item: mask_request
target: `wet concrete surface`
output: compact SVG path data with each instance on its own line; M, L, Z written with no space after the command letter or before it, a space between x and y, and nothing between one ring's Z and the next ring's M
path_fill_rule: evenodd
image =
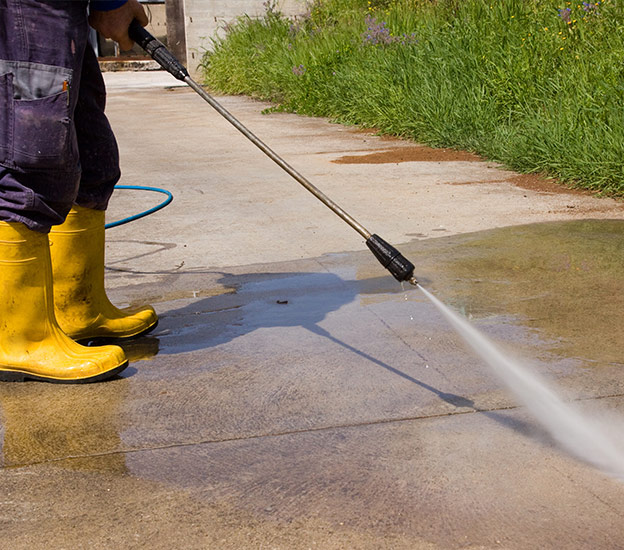
M149 219L109 231L107 271L111 297L118 303L151 302L162 320L154 333L125 346L133 364L115 380L95 385L63 386L29 383L0 385L0 548L71 548L308 549L623 549L624 485L563 452L534 418L462 343L418 289L396 283L366 250L334 251L315 255L295 246L211 256L210 243L186 256L187 236L204 231L201 208L213 208L210 200L194 195L199 213ZM511 353L525 357L569 399L589 411L609 410L624 418L624 361L621 354L624 320L624 219L576 219L393 241L416 266L421 282ZM232 216L216 233L226 241L241 221ZM281 218L273 225L292 241L301 239ZM136 208L136 197L120 202Z
M187 548L527 548L620 548L623 486L563 453L478 360L470 355L416 289L402 289L362 252L263 266L239 267L212 274L163 276L163 297L150 296L162 317L156 333L134 343L129 352L149 355L113 382L85 387L63 387L38 384L0 386L3 424L2 470L3 502L2 536L14 548L44 548L36 533L51 533L57 548L170 547L173 535L184 534ZM573 399L583 399L586 409L606 408L624 415L622 364L618 353L624 309L618 306L624 284L621 250L624 222L589 221L531 225L407 244L403 248L435 293L466 314L496 341L530 358Z

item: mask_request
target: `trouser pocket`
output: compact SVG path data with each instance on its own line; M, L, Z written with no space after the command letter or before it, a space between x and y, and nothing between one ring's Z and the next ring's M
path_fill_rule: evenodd
M73 124L69 115L68 91L62 91L53 95L36 99L14 100L13 162L17 166L24 169L52 169L65 170L78 163L77 150L73 128Z
M76 135L73 120L73 106L70 102L70 85L72 78L72 71L66 68L25 62L0 60L0 72L6 73L0 83L0 94L2 94L4 122L0 124L5 127L0 132L4 132L2 162L7 166L23 170L58 171L66 172L76 170L79 163Z

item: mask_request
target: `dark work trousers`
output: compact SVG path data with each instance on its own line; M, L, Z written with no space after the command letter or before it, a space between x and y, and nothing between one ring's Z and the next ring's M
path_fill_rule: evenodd
M95 54L88 43L87 0L0 0L0 220L23 223L33 230L47 233L51 226L62 223L73 203L92 209L105 210L114 186L120 176L118 147L105 114L105 87Z

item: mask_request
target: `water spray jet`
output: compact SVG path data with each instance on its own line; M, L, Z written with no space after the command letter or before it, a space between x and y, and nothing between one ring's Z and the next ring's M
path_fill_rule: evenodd
M563 448L578 458L619 480L624 482L624 447L620 439L614 439L609 432L608 427L602 419L584 414L572 404L564 402L545 380L517 360L502 352L498 347L460 315L451 309L420 285L418 287L462 338L491 369L516 397L548 431L553 438Z

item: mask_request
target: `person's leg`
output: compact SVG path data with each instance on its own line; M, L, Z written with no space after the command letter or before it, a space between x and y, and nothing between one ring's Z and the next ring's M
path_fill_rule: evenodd
M53 227L49 235L54 279L54 298L55 314L61 328L70 336L76 340L107 339L119 339L132 338L146 333L156 327L158 318L153 308L149 306L138 308L119 309L110 302L105 291L105 211L86 208L75 205L69 213L65 222L61 225Z
M109 200L120 177L119 154L115 137L105 113L106 99L106 89L96 56L91 46L87 45L83 60L81 81L74 118L78 144L81 169L81 178L75 203L82 207L103 211L107 208Z
M110 377L126 367L127 363L123 350L116 346L89 348L77 344L61 330L54 314L52 272L47 232L52 224L63 222L76 196L80 175L76 134L73 122L87 33L86 1L3 0L0 4L0 307L0 380L34 379L61 382L95 381Z
M75 113L75 120L82 173L78 194L74 205L63 224L52 228L49 236L51 247L54 283L55 313L61 328L74 339L81 340L104 338L132 338L152 330L157 324L157 315L151 306L135 309L117 309L106 296L104 281L105 237L105 212L114 186L120 177L118 149L114 136L104 112L106 96L104 82L93 50L87 45L84 57L80 90Z

